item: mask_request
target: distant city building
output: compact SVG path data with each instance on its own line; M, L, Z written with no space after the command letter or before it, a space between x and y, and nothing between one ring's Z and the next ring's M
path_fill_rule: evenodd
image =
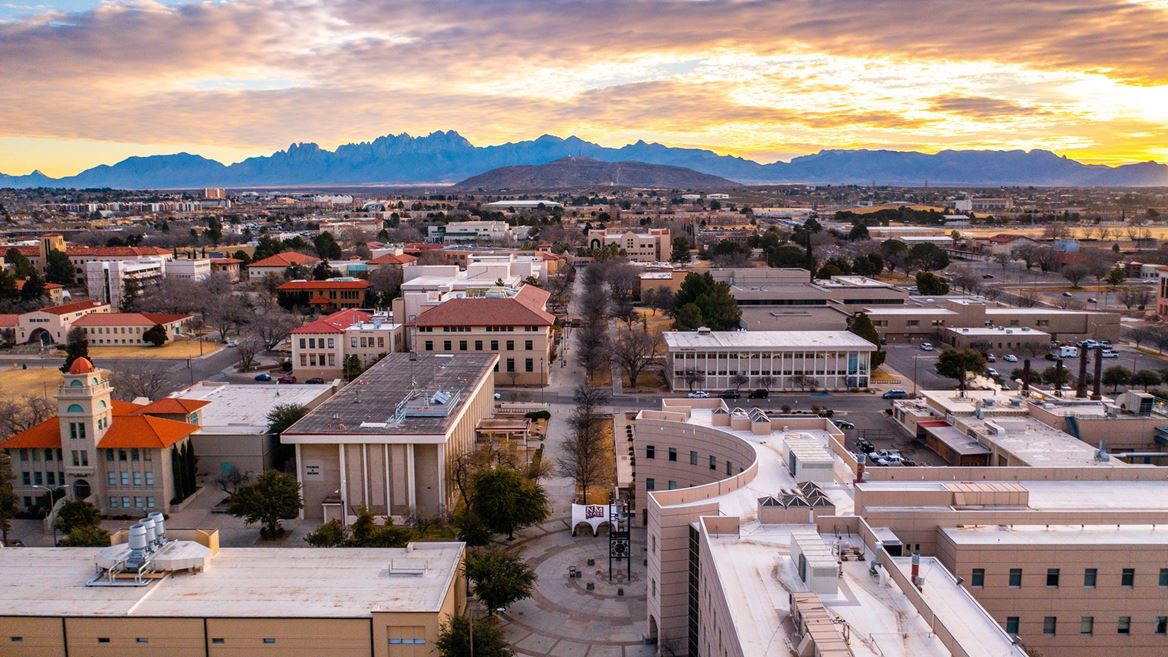
M652 228L641 231L617 228L589 230L586 237L589 248L594 249L612 245L623 251L628 259L639 262L660 262L669 261L672 254L672 244L669 228Z
M167 340L172 340L189 331L193 316L185 314L120 312L92 313L75 320L72 325L84 329L90 345L123 346L140 346L148 344L143 338L144 334L155 326L160 326L164 329Z
M19 315L16 330L16 343L37 342L43 344L66 344L69 331L77 320L92 313L109 313L113 310L108 303L91 300L82 300L61 305L45 307Z
M203 188L203 199L226 199L227 195L226 190L222 188Z
M366 305L366 295L371 284L366 280L349 277L343 277L323 280L295 280L286 282L277 287L277 295L284 306L301 306L328 311L349 308L358 308Z
M346 360L351 356L356 356L360 371L366 369L384 355L402 350L403 335L401 325L393 322L387 313L371 313L354 309L339 311L306 324L293 330L290 336L293 372L299 379L320 378L331 379L343 377Z
M248 264L247 269L249 280L263 280L270 274L282 279L289 266L298 265L310 270L320 262L320 258L296 252L284 252Z
M524 225L515 229L505 222L499 221L463 221L444 224L431 224L426 227L428 240L437 243L490 241L491 242L502 242L526 238L529 229Z

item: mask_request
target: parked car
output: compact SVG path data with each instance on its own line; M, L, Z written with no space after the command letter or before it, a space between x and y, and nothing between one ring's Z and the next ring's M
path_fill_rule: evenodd
M1089 297L1085 300L1089 303L1098 303L1098 302L1097 298Z
M305 383L308 384L325 384L325 379L321 377L314 377L306 380Z
M923 351L934 351L934 346L929 342L922 342L919 348Z
M708 392L700 390L696 390L688 393L687 397L698 399L703 398L707 398L710 396Z
M994 379L1000 378L1000 373L994 368L986 368L986 374Z
M1003 361L1013 363L1018 362L1017 356L1012 354L1008 354L1004 356Z
M1051 361L1055 361L1059 360L1059 358L1056 354L1052 353L1048 353L1043 357L1047 360Z
M1061 296L1069 298L1073 297L1073 293L1064 291Z
M860 439L857 443L857 448L863 453L867 454L875 451L874 445L870 441L866 439Z
M253 380L263 382L268 382L272 380L272 376L268 373L267 372L256 374Z
M749 394L749 398L754 399L767 399L769 396L769 390L763 388L753 390Z
M1060 346L1057 351L1057 357L1062 358L1075 358L1079 357L1079 348L1074 346Z
M297 377L294 375L283 375L278 378L277 381L282 384L293 384L297 383Z
M1067 392L1073 391L1074 389L1073 387L1068 384L1063 384L1059 386L1060 391Z
M908 393L902 389L895 389L889 390L882 394L883 399L903 399L908 397Z
M982 274L982 279L995 279L994 275L986 273L988 274Z
M991 353L987 353L989 354L986 354L986 361L992 363L997 362L997 359L995 355Z
M721 399L738 400L741 396L740 392L736 390L725 390L718 394Z
M1120 357L1120 354L1116 351L1109 349L1104 349L1101 353L1102 358L1112 359L1116 359Z
M855 425L851 422L846 420L833 420L834 424L841 429L850 430L855 429Z

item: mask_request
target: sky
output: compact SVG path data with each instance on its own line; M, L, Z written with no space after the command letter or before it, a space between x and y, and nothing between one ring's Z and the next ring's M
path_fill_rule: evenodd
M1113 164L1168 158L1168 0L1009 1L743 0L251 0L203 2L0 0L0 150L0 173L66 175L131 156L190 151L228 163L307 141L329 148L391 134L455 130L479 146L556 134L617 146L641 139L771 162L830 148L878 148L934 152L945 149L1047 149L1082 161Z

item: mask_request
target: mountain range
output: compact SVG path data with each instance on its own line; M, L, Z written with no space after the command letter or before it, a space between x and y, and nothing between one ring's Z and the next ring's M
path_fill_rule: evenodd
M465 190L508 190L575 189L590 187L620 187L690 189L730 188L739 185L733 181L683 167L629 161L611 163L583 157L570 157L539 165L523 165L497 168L459 182L454 188Z
M455 131L437 131L425 136L387 135L368 142L345 144L331 151L312 143L296 143L269 156L258 156L230 165L189 153L128 158L113 165L99 165L72 176L52 178L37 171L23 176L0 175L0 187L68 187L77 188L174 189L219 186L232 187L444 183L459 181L501 167L544 164L568 157L583 157L604 162L633 162L677 166L747 184L815 183L820 184L962 185L1111 186L1168 186L1168 165L1152 162L1114 166L1085 164L1044 150L946 150L935 154L885 150L825 150L784 162L762 163L701 149L671 147L641 140L616 149L571 137L544 135L536 139L478 148Z

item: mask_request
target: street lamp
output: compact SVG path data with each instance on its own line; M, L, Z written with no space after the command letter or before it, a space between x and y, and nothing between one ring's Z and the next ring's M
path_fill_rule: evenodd
M30 488L44 490L48 491L50 503L48 512L46 518L51 514L56 502L52 494L53 491L61 490L65 491L63 497L68 497L68 487L65 485L56 486L51 488L45 486L33 484ZM55 523L51 523L51 527L53 534L53 543L54 547L58 546L57 529Z

